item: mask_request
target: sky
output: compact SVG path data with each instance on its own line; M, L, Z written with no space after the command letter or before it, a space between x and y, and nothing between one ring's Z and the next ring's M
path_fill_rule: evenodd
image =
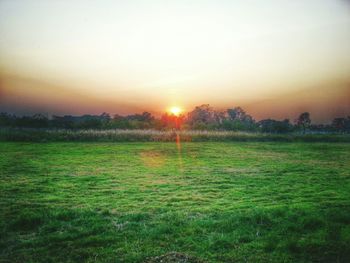
M98 114L103 112L127 114L146 110L158 115L172 106L178 106L187 111L197 105L208 104L218 109L241 106L257 119L270 117L280 119L287 118L294 119L298 113L309 110L315 122L329 122L333 117L350 115L350 1L344 0L241 0L234 1L224 0L176 0L81 1L53 0L0 0L0 110L20 114L32 114L38 112L49 114Z

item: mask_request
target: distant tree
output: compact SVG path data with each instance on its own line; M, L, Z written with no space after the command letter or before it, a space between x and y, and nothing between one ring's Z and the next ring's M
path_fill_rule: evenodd
M126 116L127 119L130 120L134 120L142 122L149 122L153 120L154 120L154 118L151 113L147 112L143 112L142 114L135 114Z
M227 109L227 114L228 118L224 121L223 126L225 129L234 130L243 130L250 131L255 130L255 122L253 118L248 114L240 107L237 107L233 108Z
M41 114L35 114L34 116L33 114L32 121L33 127L38 128L47 128L49 123L48 118L48 117Z
M261 131L265 133L284 133L291 132L292 130L292 126L289 121L289 119L286 119L282 121L279 121L271 119L266 119L258 122L258 125Z
M152 128L155 120L151 113L147 112L143 112L142 114L137 114L129 115L125 117L128 122L130 129L147 129Z
M73 120L69 120L65 117L67 116L61 116L53 115L51 120L50 123L52 127L59 128L64 128L68 129L73 128L74 125Z
M1 113L0 114L0 127L4 127L13 126L15 121L16 117L7 113L3 112Z
M346 117L348 118L337 118L333 119L331 126L332 126L333 130L341 132L350 132L350 116Z
M306 131L306 127L307 128L310 126L311 122L310 116L309 112L303 112L305 113L301 113L296 121L297 126L302 127L303 131L304 135Z
M108 129L112 128L121 129L156 129L160 130L169 129L195 129L208 130L217 129L241 131L256 131L276 133L286 133L298 128L305 133L306 129L317 132L350 132L350 116L334 119L331 124L311 124L310 114L307 112L302 113L295 121L295 126L291 125L288 119L281 121L271 119L267 119L257 122L240 107L230 108L224 111L216 111L207 104L203 104L194 108L186 117L184 115L176 116L173 114L165 113L159 118L154 117L151 113L147 112L140 113L123 116L117 114L112 117L105 112L99 115L93 115L71 116L72 115L58 116L54 115L51 119L41 114L37 114L30 116L18 116L5 113L0 113L0 127L18 127L41 128L51 127L54 128L77 129Z
M101 129L102 127L102 119L99 118L95 116L88 115L84 115L81 120L80 120L76 123L76 127L82 129Z
M348 116L345 121L345 131L349 133L350 133L350 116Z
M117 114L113 116L108 123L108 127L110 128L119 129L129 129L130 127L130 125L126 117Z
M311 124L309 128L310 128L310 130L320 133L322 133L334 131L334 129L331 125L321 124Z
M104 112L100 115L90 115L74 116L68 115L62 116L58 116L54 115L50 121L50 126L52 127L61 128L72 129L76 128L81 129L96 129L109 128L110 124L111 118L109 114Z
M32 116L28 116L14 117L13 125L17 127L30 128L44 128L48 127L49 122L47 117L41 114L36 114Z
M111 118L109 113L104 112L99 116L100 118L101 119L107 121L109 121Z
M103 112L99 117L99 118L101 122L101 128L108 128L109 126L109 125L111 118L109 113Z
M250 117L251 116L247 115L245 111L240 107L236 107L232 109L228 109L227 111L228 115L229 116L231 120L245 120L245 119Z
M227 118L227 112L225 111L214 111L214 119L216 123L220 126L222 126L225 121Z
M203 105L195 107L196 108L192 111L188 113L187 122L187 123L191 128L196 129L210 129L215 128L215 127L217 123L215 117L215 111L208 105L210 104L203 104Z
M160 121L161 119L161 128L164 129L181 129L183 122L184 124L185 116L181 114L178 116L171 114L166 113L162 115Z

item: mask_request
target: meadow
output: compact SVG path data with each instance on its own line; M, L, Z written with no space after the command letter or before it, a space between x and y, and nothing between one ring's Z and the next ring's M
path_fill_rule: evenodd
M241 142L110 142L0 142L0 262L159 262L154 258L174 251L190 258L188 262L350 262L350 144L335 142L293 142L288 141Z

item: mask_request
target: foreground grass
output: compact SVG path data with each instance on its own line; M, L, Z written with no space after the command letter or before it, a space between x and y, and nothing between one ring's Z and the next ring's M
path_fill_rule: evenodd
M210 262L350 262L350 144L328 143L243 143L223 142L182 143L180 147L174 143L22 143L1 142L0 147L0 261L17 262L142 262L148 258L158 256L171 251L177 251Z

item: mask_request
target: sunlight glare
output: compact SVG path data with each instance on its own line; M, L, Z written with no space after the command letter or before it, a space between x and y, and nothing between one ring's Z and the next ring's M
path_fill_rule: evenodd
M179 116L182 111L181 108L174 106L175 107L171 107L170 110L171 113L176 116Z

